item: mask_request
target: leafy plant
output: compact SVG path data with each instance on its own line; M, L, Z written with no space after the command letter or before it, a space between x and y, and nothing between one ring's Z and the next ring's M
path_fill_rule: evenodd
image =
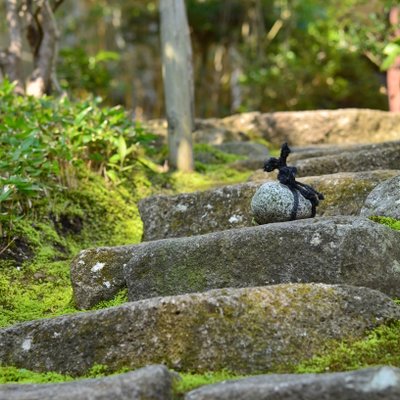
M14 85L6 81L0 86L1 107L0 112L0 224L24 214L31 208L33 200L48 195L50 191L66 187L75 188L79 171L83 165L117 184L121 182L138 157L143 152L141 142L148 142L150 135L131 121L122 107L100 108L101 99L97 98L74 103L66 98L60 100L47 97L39 99L15 96L13 91Z

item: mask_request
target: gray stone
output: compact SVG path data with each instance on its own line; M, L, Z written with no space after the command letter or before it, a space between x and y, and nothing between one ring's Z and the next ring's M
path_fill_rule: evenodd
M268 284L296 282L322 282L332 284L341 283L374 288L395 297L400 297L400 233L385 226L360 217L323 217L295 221L262 225L254 227L229 230L185 238L166 239L139 244L131 259L124 269L125 277L128 287L128 299L133 300L162 295L172 295L195 292L224 287L250 287Z
M396 400L400 398L400 369L386 366L355 371L336 373L294 375L287 374L275 375L267 375L232 381L228 381L218 384L205 386L186 394L185 400L297 400L301 399L312 400L387 400Z
M288 187L278 182L266 182L258 188L251 201L251 209L256 222L260 224L287 221L291 220L291 216L295 200L294 195ZM298 206L295 219L299 219L310 218L312 214L312 206L310 201L306 199L297 191L298 199Z
M54 384L6 384L0 385L0 400L107 400L168 400L172 399L172 386L174 378L174 374L170 373L166 367L161 365L154 365L131 372L115 376L95 379L90 379Z
M400 141L395 142L372 145L367 149L354 151L345 151L337 154L300 160L293 163L298 169L297 177L311 176L336 173L341 172L351 172L390 169L395 170L400 168Z
M139 201L139 210L143 223L143 240L146 241L170 237L181 237L240 227L252 225L252 216L250 210L250 201L259 185L254 183L245 184L227 186L206 191L182 194L174 196L157 195Z
M135 249L135 245L129 246L106 247L84 250L79 253L74 259L71 264L71 280L72 284L74 301L77 308L82 309L87 309L95 305L102 300L108 300L114 297L117 292L126 287L125 280L123 274L123 267L130 259Z
M137 368L150 364L163 364L179 371L205 371L227 369L236 373L248 373L265 372L309 359L324 350L331 341L356 340L375 327L400 320L400 307L388 297L380 292L363 287L341 286L332 286L321 284L288 284L256 288L214 290L209 292L162 298L149 299L106 309L19 324L0 331L0 363L37 371L53 371L75 375L83 375L95 364L104 364L112 371L124 367Z
M380 184L370 193L366 199L363 207L361 211L361 216L385 216L400 220L400 171L399 175Z

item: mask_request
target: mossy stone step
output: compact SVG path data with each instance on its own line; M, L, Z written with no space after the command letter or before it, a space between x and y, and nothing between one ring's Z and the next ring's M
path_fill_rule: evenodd
M276 175L262 172L254 174L252 182L218 188L212 190L169 196L160 195L147 198L139 202L139 211L144 224L143 240L147 241L173 237L182 237L235 228L245 227L254 225L250 205L252 197L262 182L276 179ZM379 183L400 174L400 170L379 170L373 171L350 173L342 173L302 178L301 182L311 185L324 194L325 200L321 202L317 210L317 216L346 215L358 215L367 196Z
M400 141L384 143L373 145L368 149L366 148L355 151L345 151L339 154L329 155L300 160L293 163L297 168L298 172L297 176L300 177L315 175L332 174L340 172L353 172L377 170L388 169L396 170L400 169Z
M320 282L332 284L341 283L374 288L394 297L400 297L400 232L361 217L323 217L319 218L263 225L255 227L229 230L185 238L167 239L143 243L137 246L132 253L132 258L124 268L125 279L128 287L128 298L134 300L155 296L175 295L224 287L249 287L269 284L299 282Z
M353 340L363 337L367 331L382 324L387 324L400 319L400 307L387 296L372 289L348 286L332 286L321 284L287 284L266 287L235 289L222 289L201 293L149 299L93 312L88 312L19 324L0 331L0 363L5 366L10 365L35 371L53 371L77 376L84 374L95 364L106 365L110 371L119 370L124 367L137 368L150 364L163 364L176 370L200 372L226 369L236 373L252 373L265 372L304 361L324 350L332 340Z

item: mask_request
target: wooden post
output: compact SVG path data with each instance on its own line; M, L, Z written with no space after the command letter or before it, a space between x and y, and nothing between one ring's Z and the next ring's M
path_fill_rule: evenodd
M400 56L397 56L394 63L387 71L387 85L388 91L389 111L394 112L400 112ZM391 8L389 17L390 23L395 29L395 37L400 38L399 16L399 7L396 6Z
M169 167L183 171L193 171L192 132L194 128L194 97L192 63L192 54L189 30L184 0L160 0L161 32L162 58L166 110L168 126Z

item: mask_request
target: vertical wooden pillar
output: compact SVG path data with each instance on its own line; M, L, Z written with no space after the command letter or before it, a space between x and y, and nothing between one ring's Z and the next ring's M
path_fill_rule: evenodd
M194 128L194 97L192 63L192 54L189 30L184 0L160 0L161 34L163 74L166 109L168 124L169 164L171 168L183 171L189 171L193 170L192 132Z

